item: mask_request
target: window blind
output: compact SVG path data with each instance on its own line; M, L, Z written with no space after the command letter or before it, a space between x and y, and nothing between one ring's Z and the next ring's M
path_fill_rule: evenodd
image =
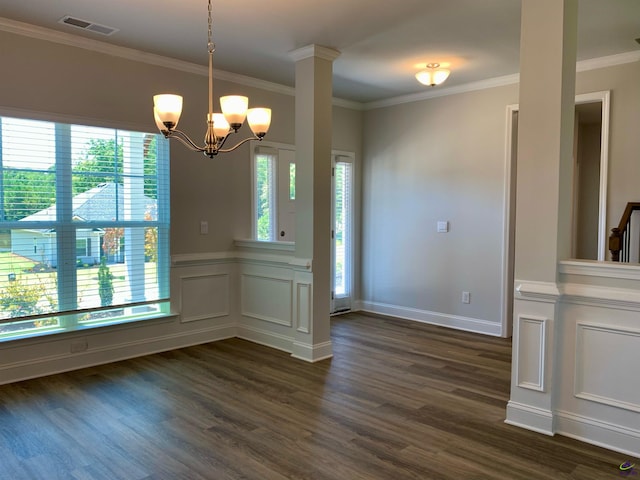
M6 117L0 117L0 338L71 329L84 325L123 321L159 310L169 295L169 156L167 141L156 134Z

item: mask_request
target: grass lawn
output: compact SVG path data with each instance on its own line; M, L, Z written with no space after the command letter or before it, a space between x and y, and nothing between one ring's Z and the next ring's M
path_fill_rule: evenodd
M14 272L17 281L25 285L44 285L46 294L57 299L57 270L33 273L28 271L37 263L23 257L7 252L0 252L0 295L5 290L10 281L9 274ZM89 267L82 267L77 269L77 292L79 308L100 307L100 299L98 293L98 273L99 265ZM109 268L113 276L114 298L114 303L120 303L130 296L127 266L123 264L110 264ZM145 282L146 290L151 291L157 286L156 264L148 261L145 265ZM4 316L0 311L0 319Z
M9 252L0 252L0 283L8 280L8 274L13 273L17 275L21 274L25 270L32 268L35 264L32 260L26 258Z

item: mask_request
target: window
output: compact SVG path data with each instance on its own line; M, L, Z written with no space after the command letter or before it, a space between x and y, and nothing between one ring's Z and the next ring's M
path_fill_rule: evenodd
M263 241L270 241L275 239L275 212L274 214L276 188L275 179L276 157L275 153L271 149L261 148L256 148L255 161L255 239Z
M169 281L169 185L168 144L160 135L50 122L0 117L0 339L44 333L72 330L76 328L123 322L168 311Z

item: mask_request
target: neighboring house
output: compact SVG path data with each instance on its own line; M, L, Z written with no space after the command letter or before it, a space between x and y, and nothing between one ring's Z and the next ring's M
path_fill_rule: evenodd
M73 199L73 216L74 222L108 222L123 218L124 213L123 186L115 183L104 183L77 195ZM53 267L57 267L56 234L55 229L35 229L11 230L11 251L16 254ZM94 265L99 263L102 253L102 239L106 229L97 227L76 230L76 255L79 261L85 264ZM20 220L26 222L54 222L56 218L56 204ZM150 215L150 220L157 220L157 207L156 200L145 196L145 212ZM109 262L124 262L124 256L121 248L120 251L108 257Z

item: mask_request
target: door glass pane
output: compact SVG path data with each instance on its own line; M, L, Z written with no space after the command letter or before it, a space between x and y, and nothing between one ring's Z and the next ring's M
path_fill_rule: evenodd
M351 273L351 252L351 173L352 164L344 162L337 162L335 168L335 203L334 248L335 255L334 268L334 293L335 297L344 297L350 295Z
M275 161L273 155L257 154L255 158L256 190L256 240L269 241L274 240L275 236L275 221L273 211L275 207L275 188L274 173Z

